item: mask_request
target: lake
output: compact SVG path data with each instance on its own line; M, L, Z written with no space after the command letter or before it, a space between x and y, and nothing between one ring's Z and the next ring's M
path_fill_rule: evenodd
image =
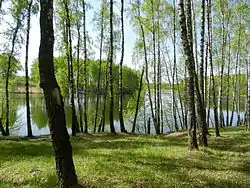
M10 97L10 134L14 136L27 136L26 117L25 94L12 94ZM46 113L46 109L43 97L43 95L39 94L31 94L30 98L31 118L33 135L36 136L49 134L49 130L47 118ZM136 133L145 133L145 123L151 115L150 104L147 95L141 96L140 108L137 119ZM172 115L171 92L169 91L163 91L162 95L164 115L164 127L163 131L166 133L174 130L173 125ZM130 132L132 128L132 122L133 124L137 95L132 95L130 96L126 95L123 100L124 104L124 113L125 125L126 129ZM96 105L96 96L89 96L88 99L88 112L89 132L93 132L93 124L95 115ZM120 130L118 110L118 96L115 96L114 105L114 123L116 131L119 132ZM65 105L66 121L69 133L71 132L71 109L68 100L65 100ZM106 118L105 125L105 131L109 132L109 106L107 103L105 114ZM104 103L103 97L101 97L100 102L98 114L101 114ZM244 99L242 99L241 104L241 108L240 117L243 118L244 104ZM213 123L213 109L211 109L210 114L210 127ZM235 126L237 122L237 114L235 111L233 121L233 126ZM151 134L156 134L153 125L151 121ZM75 99L76 109L78 115L77 99ZM226 117L226 110L223 109L224 117ZM225 100L223 103L223 108L225 108ZM231 111L229 111L229 116L231 115ZM5 121L3 118L3 125Z

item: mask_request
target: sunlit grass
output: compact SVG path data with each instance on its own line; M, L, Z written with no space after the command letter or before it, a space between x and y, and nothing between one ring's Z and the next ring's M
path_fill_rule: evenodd
M221 133L222 137L217 138L209 136L209 148L202 148L198 151L189 152L187 149L187 137L185 133L170 135L163 135L159 136L149 135L110 135L106 134L96 135L80 135L72 139L75 165L79 181L85 187L174 187L250 187L250 133L245 131L243 127L227 128L221 129ZM57 187L57 181L53 154L50 140L31 141L17 137L12 137L8 140L2 137L0 139L0 187L42 187L46 188ZM211 132L213 136L213 130Z

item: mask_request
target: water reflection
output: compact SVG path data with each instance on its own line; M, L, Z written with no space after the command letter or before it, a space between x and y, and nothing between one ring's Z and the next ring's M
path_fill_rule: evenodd
M45 102L42 95L37 94L33 94L30 98L31 117L33 136L49 134L48 120L47 119ZM18 102L17 108L12 108L11 106L11 111L17 113L13 117L11 116L12 120L10 125L12 125L10 131L11 135L25 136L27 135L26 121L27 123L26 116L26 111L25 94L16 94L11 97L11 99ZM133 115L136 103L135 96L130 96L126 95L123 99L124 107L124 118L127 119ZM96 111L96 96L88 96L88 119L89 129L91 133L93 129L93 124ZM71 110L69 100L65 98L64 102L65 104L66 122L69 132L71 132L70 128L71 126ZM114 101L114 121L115 119L114 125L118 133L120 129L119 125L118 102L118 96L115 96ZM104 105L104 100L102 96L100 99L98 114L97 125L101 124L100 123L100 119ZM109 123L109 105L107 102L106 106L105 117L105 124L108 125ZM77 104L77 99L75 99L76 109L77 114L79 119L79 112ZM105 131L109 131L109 126L105 126Z
M10 131L11 135L26 136L27 134L26 121L26 117L25 94L16 94L11 96L10 119L10 125L12 125ZM31 118L33 135L35 136L49 134L49 130L47 118L46 113L46 109L43 97L43 95L37 94L33 94L30 96ZM140 109L138 114L136 130L137 133L145 133L147 128L146 129L146 124L148 120L151 116L150 105L147 94L143 96L145 97L141 97L140 105ZM162 94L163 104L163 131L165 132L174 131L172 116L171 92L166 91ZM134 118L135 109L136 105L136 94L129 96L124 96L123 102L124 102L124 115L126 130L131 131ZM93 125L96 107L96 96L88 96L88 113L89 131L92 132L93 130ZM114 123L116 131L119 132L120 130L118 108L118 96L115 96L114 105ZM66 121L69 133L71 131L71 110L69 102L65 98L65 105ZM105 131L109 132L109 104L106 104L105 119ZM103 96L102 98L101 96L98 114L98 120L97 125L99 125L104 104ZM210 125L211 127L214 123L213 119L214 115L213 109L211 109L210 114ZM156 134L153 126L152 118L151 118L150 129L151 134ZM235 111L233 121L233 127L237 124L237 114ZM243 118L244 99L243 101L242 108L240 113L240 117ZM223 110L224 116L226 119L226 111L227 110ZM230 106L229 117L231 116L231 108ZM76 105L78 100L75 100ZM77 107L77 114L79 114ZM222 107L225 109L225 105Z

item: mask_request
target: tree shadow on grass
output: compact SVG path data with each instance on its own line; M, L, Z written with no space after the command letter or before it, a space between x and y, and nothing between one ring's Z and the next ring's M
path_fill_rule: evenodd
M47 140L51 140L49 135L45 135L41 136L34 136L30 137L24 136L0 136L0 141L40 141Z
M232 179L226 177L226 174L222 175L223 174L217 174L217 177L216 177L205 175L201 173L194 176L193 176L189 173L182 173L178 172L180 173L176 173L175 177L177 180L177 182L181 182L182 184L181 188L182 187L187 187L206 188L247 188L250 186L250 182L247 181L247 177L242 177L245 178L244 181L240 181Z
M82 137L81 140L76 140L72 139L73 155L87 155L86 149L87 150L95 151L93 150L97 149L120 150L130 152L135 149L142 148L165 148L171 146L177 146L181 147L186 146L185 139L178 138L174 139L175 138L155 137L149 137L148 140L144 138L141 140L134 140L134 136L130 137L131 136L120 136L115 139L110 139L111 135L110 137L105 137L101 139L96 139L92 137L87 139ZM0 142L0 163L6 161L12 160L19 161L19 160L37 157L45 157L49 158L53 157L53 152L52 145L50 141L34 141L25 140L21 141L6 141Z
M137 172L142 175L137 179L131 178L117 181L120 182L125 182L133 187L137 186L150 187L163 187L164 176L168 176L176 181L171 180L169 186L173 182L179 182L178 187L199 187L199 181L203 182L200 187L246 187L246 182L235 182L232 180L223 179L223 177L215 178L204 175L193 176L189 173L196 170L205 171L213 171L210 173L224 171L224 176L227 169L223 167L223 160L208 149L201 152L180 152L178 156L170 156L171 150L168 146L186 147L186 138L165 137L161 136L145 138L138 140L133 136L118 136L115 138L111 136L97 139L95 137L80 138L72 139L73 145L74 156L81 157L84 163L85 158L92 158L98 169L94 169L95 173L98 171L101 173L105 172L110 177L117 178L117 174L122 175ZM0 160L9 160L10 157L20 157L53 156L51 143L47 141L36 141L32 142L26 141L19 142L15 141L9 141L4 144L0 145ZM228 137L213 140L210 146L212 149L219 150L234 151L236 146L242 143L242 141L235 142L234 138ZM32 187L50 187L52 188L57 186L57 180L56 175L45 176L45 179L35 177L30 181L24 183ZM138 148L157 148L160 150L166 148L160 154L156 153L154 149L147 154L147 151L137 152L131 151ZM246 166L241 168L239 165L230 170L247 174L250 167L248 162ZM227 148L221 148L217 145L224 139ZM112 149L112 152L106 151L97 153L95 149ZM86 183L83 187L95 187L95 185ZM12 185L11 182L6 182L6 185ZM88 164L88 168L91 168L92 164ZM157 173L161 174L160 181L159 178ZM90 177L97 179L101 177ZM150 170L150 175L147 170Z
M244 173L248 174L249 184L250 186L250 177L249 179L250 175L250 160L249 159L245 159L247 160L242 161L243 165L234 167L234 170L241 172L246 172Z
M127 187L134 187L138 186L147 187L171 187L171 182L178 182L177 188L178 187L246 187L246 181L242 181L238 182L233 179L227 179L226 177L228 170L238 172L245 174L244 169L237 168L229 169L231 167L224 168L222 161L223 159L218 160L215 156L211 156L198 151L196 155L191 152L178 157L168 157L167 153L164 155L150 154L146 156L143 154L118 151L114 151L111 153L96 153L95 160L95 164L91 163L89 167L90 169L93 164L95 173L100 172L106 177L110 177L114 179L122 177L126 174L140 174L140 176L136 178L127 177L126 180L119 179L119 183L124 181L129 184L134 184ZM89 157L93 156L93 153L86 151L83 157ZM192 174L197 171L201 172L205 171L205 174L201 173L200 175ZM170 182L165 182L164 177L168 178ZM219 176L214 179L213 176ZM148 174L148 170L150 170L150 174Z
M75 138L72 138L72 142L73 150L74 154L84 153L87 148L88 150L95 149L110 149L131 150L141 148L156 147L160 148L160 147L164 148L173 146L182 147L187 147L186 137L179 137L157 136L148 135L143 136L133 135L116 135L112 136L104 135L90 135L86 136L79 136ZM44 141L38 140L34 141L24 140L22 141L4 141L2 144L0 141L0 160L6 159L6 157L25 156L35 157L38 156L52 156L53 154L51 143L50 141ZM228 136L209 140L209 148L216 150L227 151L239 152L244 153L250 151L249 145L245 144L249 142L249 135L240 135L232 137ZM139 139L136 138L139 137Z
M239 134L239 135L231 137L232 136L225 136L217 138L214 139L216 140L209 140L209 148L216 150L224 151L228 151L235 152L245 153L250 151L250 147L248 143L249 143L250 135L243 135Z
M48 175L43 177L39 176L34 176L29 180L22 182L16 183L12 181L0 181L0 187L2 188L6 187L11 188L15 187L16 188L53 188L58 188L58 179L56 175L56 174L52 175ZM83 183L79 182L79 184L72 187L70 188L88 188L95 187L86 183Z
M82 144L73 144L73 148L76 153L80 151L78 150L91 149L114 149L131 150L140 148L155 147L162 147L164 148L172 146L178 146L182 147L187 145L181 142L164 142L164 141L153 143L155 142L145 141L135 141L137 142L129 141L102 141L100 142L86 142Z
M1 144L0 142L0 161L3 160L5 160L12 157L22 157L20 156L27 157L31 157L42 156L49 157L53 155L51 144L50 142L41 142L37 143L23 142L9 141L4 144Z
M112 136L110 135L100 136L92 135L94 136L82 137L77 137L72 139L74 148L77 150L78 149L77 147L89 149L133 149L145 147L163 147L174 146L187 147L186 139L181 137L166 137L163 135L158 136L148 135L116 135ZM136 138L138 137L139 139Z
M176 179L180 179L176 182L182 182L184 187L239 187L246 188L250 186L250 180L248 180L249 174L250 163L249 162L242 166L238 164L232 167L233 166L222 165L228 162L223 159L218 159L218 157L204 154L197 152L197 154L190 153L192 156L184 156L183 158L167 159L167 163L159 168L163 172L170 169L176 172L174 176ZM228 173L233 173L238 174L240 173L243 179L238 177L234 179L235 178L227 178ZM198 169L200 173L193 175L193 172L196 172ZM164 160L161 157L159 160L160 161ZM204 175L203 172L207 172ZM157 165L156 163L152 165ZM184 171L180 169L185 169Z
M39 179L35 178L31 180L33 181L25 182L27 183L33 188L33 187L48 188L57 188L58 186L58 180L56 175L50 175L43 178L43 177ZM83 184L79 182L79 184L71 187L72 188L88 188L92 187L91 185Z

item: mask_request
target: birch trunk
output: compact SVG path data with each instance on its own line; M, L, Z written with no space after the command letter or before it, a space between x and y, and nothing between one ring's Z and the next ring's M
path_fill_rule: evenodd
M104 28L103 30L104 25L103 27L104 17L104 2L102 2L101 9L101 29L100 38L101 36L100 43L99 60L99 65L98 78L97 93L96 104L96 108L94 124L94 133L96 130L97 121L98 115L98 111L100 95L100 84L101 74L102 58L103 42L103 32Z
M180 19L181 35L182 43L183 45L186 58L186 64L188 72L187 85L187 94L188 112L187 110L188 116L188 123L187 121L188 127L188 132L189 150L191 150L197 148L198 150L198 147L196 135L196 126L195 109L194 84L194 80L195 72L194 74L195 69L195 65L192 48L193 42L194 41L190 40L191 31L187 29L186 22L191 20L191 7L190 0L186 1L187 16L187 20L184 10L184 5L183 0L179 0L179 15Z
M28 137L32 137L32 131L30 115L30 111L29 96L29 79L28 66L28 62L29 44L30 30L31 12L33 1L34 0L30 0L28 7L27 23L27 27L26 32L27 32L26 37L26 49L25 66L25 71L26 85L25 83L26 91L26 110L27 128L27 135Z
M212 24L211 9L212 4L211 0L207 0L207 18L208 26L209 50L209 56L210 70L210 74L212 83L213 97L214 111L215 129L215 133L216 137L219 137L220 135L219 130L219 126L218 111L216 99L215 86L214 74L213 69L213 62L212 45Z
M121 132L125 133L127 132L125 128L123 116L123 73L122 66L123 68L124 51L124 22L123 18L124 6L124 0L121 0L121 26L122 44L121 57L119 69L119 101L119 114L120 126Z
M86 33L86 11L85 7L86 5L85 0L82 1L83 17L83 35L84 51L84 113L84 133L88 133L88 124L87 107L87 85L88 81L87 74L87 49L86 44L87 40Z
M113 89L113 69L112 71L113 65L113 0L110 0L110 51L109 68L109 79L110 97L110 112L109 116L110 124L110 129L111 133L115 134L114 121L113 114L114 106Z

